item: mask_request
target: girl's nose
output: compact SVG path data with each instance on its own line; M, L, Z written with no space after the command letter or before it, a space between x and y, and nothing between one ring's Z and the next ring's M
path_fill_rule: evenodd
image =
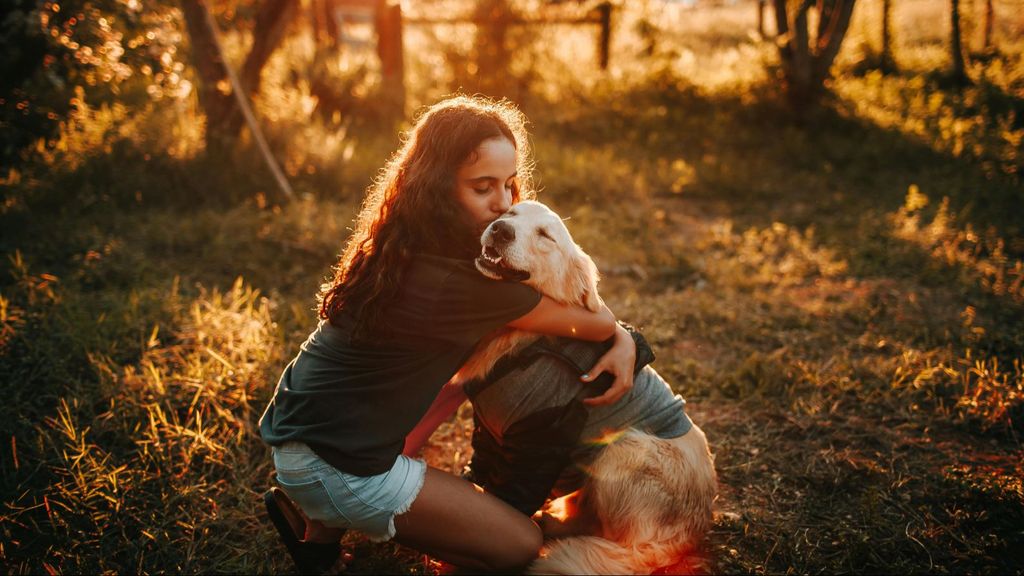
M492 205L492 211L498 214L503 214L511 208L511 204L512 198L511 191L503 188L500 193L496 195L495 200Z

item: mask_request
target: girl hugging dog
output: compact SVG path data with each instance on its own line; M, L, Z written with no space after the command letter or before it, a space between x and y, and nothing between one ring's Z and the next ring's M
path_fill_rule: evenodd
M705 437L684 415L681 401L643 360L638 364L635 337L616 321L597 293L597 268L573 241L559 218L544 205L530 201L530 159L523 117L511 104L461 95L440 102L424 112L370 189L332 280L319 293L319 322L286 368L260 421L260 435L271 447L279 488L264 495L269 514L301 572L324 572L339 558L341 533L351 528L379 541L392 539L466 569L513 570L528 567L560 573L650 571L669 564L710 526L716 476ZM537 418L513 416L501 406L527 406L511 396L526 393L538 408L578 427L561 425L563 458L542 464L550 481L522 483L541 487L528 506L510 495L502 467L485 465L531 445L507 441ZM493 494L413 457L441 420L451 415L466 398L464 382L473 397L478 422L489 428L488 446L474 462L475 480ZM541 528L528 515L545 499L577 443L586 443L597 427L609 423L625 434L587 462L589 478L571 501L581 511L579 522L544 523L560 535L580 535L552 545L546 560L536 563L544 540ZM541 339L572 355L573 341L586 349L569 370L524 361L519 387L506 369L493 375L495 366ZM498 382L484 395L479 384L488 378Z
M531 163L523 114L507 103L459 96L427 108L371 187L332 279L320 292L319 322L284 371L259 425L262 438L271 446L280 490L272 490L265 496L270 516L302 572L321 571L332 566L340 553L340 535L350 527L378 540L393 539L444 561L470 569L518 569L536 559L543 543L541 528L526 515L468 482L403 454L406 445L418 445L464 398L460 388L447 384L485 336L503 327L594 342L611 340L612 346L593 364L586 381L608 372L615 381L593 404L613 404L633 386L635 342L603 304L591 309L560 303L519 282L486 278L474 266L483 230L516 203L533 195L530 186Z

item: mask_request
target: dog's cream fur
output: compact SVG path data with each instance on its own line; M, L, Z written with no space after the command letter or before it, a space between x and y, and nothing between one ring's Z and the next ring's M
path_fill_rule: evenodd
M559 303L583 307L591 311L598 311L602 303L597 291L598 271L592 260L574 241L561 219L545 205L535 201L524 201L515 206L486 229L481 239L485 248L500 254L500 267L489 266L489 260L483 256L477 259L477 267L484 275L497 279L513 276L518 272L529 272L529 277L521 281ZM463 382L486 376L498 359L521 350L539 338L537 334L506 328L491 335L483 341L456 376L455 382ZM514 241L505 243L498 240L500 235L497 231L503 226L514 231Z
M712 525L712 504L717 487L713 461L703 431L695 425L685 436L667 440L633 430L627 432L600 451L577 498L581 512L592 519L591 534L564 538L547 546L529 572L539 574L646 574L684 559ZM528 201L520 203L485 230L482 240L484 251L476 263L481 272L491 277L518 279L558 302L598 310L602 303L597 290L598 272L591 258L576 245L560 218L543 204ZM458 375L459 382L486 375L498 359L524 348L539 337L535 334L505 328L483 342Z

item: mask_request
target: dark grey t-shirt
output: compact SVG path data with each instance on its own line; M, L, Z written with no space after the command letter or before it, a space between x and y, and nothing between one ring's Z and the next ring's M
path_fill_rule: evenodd
M534 309L541 295L523 284L490 280L477 271L472 261L417 254L406 273L404 286L395 302L386 312L387 340L369 346L351 343L351 316L334 323L323 321L301 346L298 355L286 366L273 397L260 421L260 433L265 442L276 446L288 441L304 442L333 467L351 474L366 476L387 472L403 449L405 438L423 416L443 385L456 373L482 337Z

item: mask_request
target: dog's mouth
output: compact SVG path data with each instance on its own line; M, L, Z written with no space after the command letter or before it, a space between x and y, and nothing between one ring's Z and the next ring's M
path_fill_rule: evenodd
M518 282L522 282L530 278L530 272L521 270L508 266L503 256L493 245L484 246L480 255L476 258L475 263L479 271L485 275L491 278Z

